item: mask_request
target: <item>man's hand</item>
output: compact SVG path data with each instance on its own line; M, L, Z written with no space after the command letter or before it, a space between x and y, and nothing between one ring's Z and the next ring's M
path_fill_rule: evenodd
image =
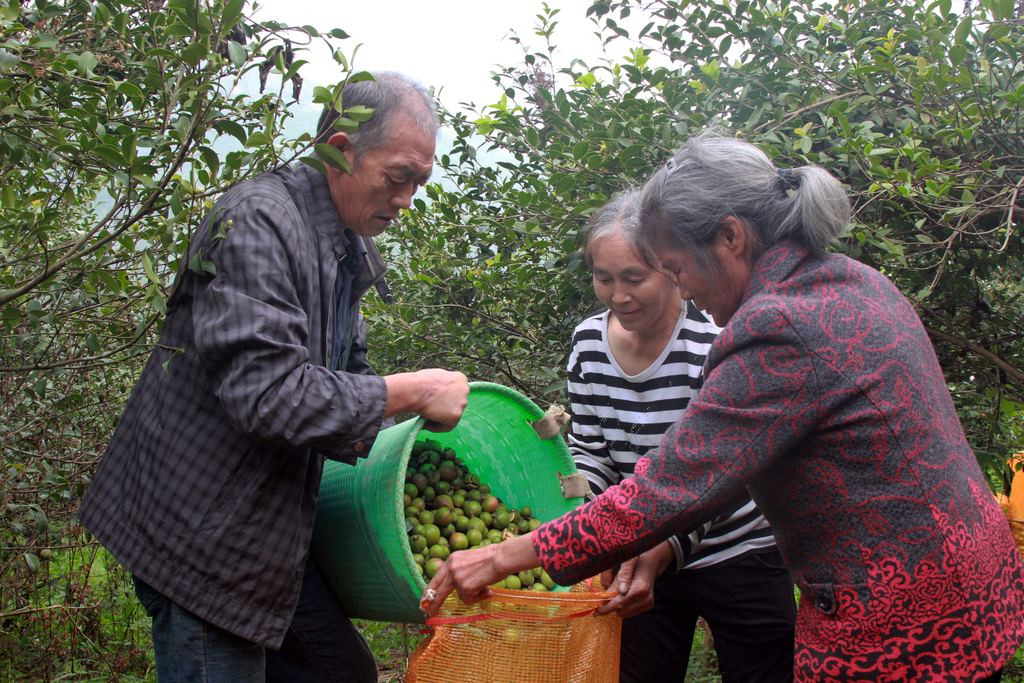
M385 418L402 413L415 413L427 419L426 428L435 431L449 431L457 425L467 404L469 388L466 376L460 372L455 372L434 368L411 373L400 373L384 377L387 387L387 405L385 411Z
M631 617L651 609L654 603L654 580L663 573L674 557L674 552L669 542L665 541L649 551L622 564L616 573L609 569L601 575L602 584L611 590L619 590L619 595L595 611L595 615L602 615L617 611L620 617L625 618Z

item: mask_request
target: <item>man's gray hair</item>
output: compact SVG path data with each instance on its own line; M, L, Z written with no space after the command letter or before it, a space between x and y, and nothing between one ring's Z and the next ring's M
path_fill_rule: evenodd
M412 117L416 126L431 136L435 136L440 126L434 99L422 84L402 74L388 71L370 72L376 79L347 84L344 88L342 98L342 109L358 106L373 109L373 115L368 121L360 123L357 131L349 135L357 166L370 150L386 145L390 138L390 121L395 111L404 111ZM331 105L327 105L320 118L317 128L316 143L326 143L335 132L333 125L340 115Z
M659 246L680 249L691 256L702 275L714 281L717 270L712 248L723 220L734 215L755 241L755 258L779 241L796 240L819 252L832 245L850 221L851 209L846 191L838 180L821 167L810 165L791 169L777 168L764 152L750 143L711 132L705 132L690 139L645 185L640 208L640 228L637 241L647 246L640 254L656 252Z

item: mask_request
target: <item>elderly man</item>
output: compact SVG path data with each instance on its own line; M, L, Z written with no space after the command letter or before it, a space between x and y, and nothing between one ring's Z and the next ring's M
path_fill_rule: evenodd
M327 177L304 165L283 168L230 188L217 203L195 236L172 297L160 341L141 375L79 512L82 522L134 576L137 595L152 618L158 677L161 683L184 681L377 681L371 651L326 588L309 552L321 472L325 458L353 464L367 455L385 420L398 413L418 413L442 429L454 427L465 408L469 385L463 374L437 369L378 377L367 363L365 322L359 312L359 299L373 284L386 293L381 278L386 269L371 239L387 228L431 174L438 123L430 95L419 85L396 73L377 73L376 80L346 86L343 106L364 105L375 113L356 133L333 132L330 111L321 120L320 137L348 157L351 175L329 167Z

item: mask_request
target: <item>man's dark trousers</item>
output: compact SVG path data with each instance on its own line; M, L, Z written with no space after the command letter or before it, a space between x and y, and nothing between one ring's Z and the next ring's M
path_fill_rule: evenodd
M292 623L279 651L269 650L221 629L190 613L135 577L136 594L153 620L152 629L159 683L369 683L377 681L377 669L371 650L329 591L314 561L310 557L306 563L300 597Z

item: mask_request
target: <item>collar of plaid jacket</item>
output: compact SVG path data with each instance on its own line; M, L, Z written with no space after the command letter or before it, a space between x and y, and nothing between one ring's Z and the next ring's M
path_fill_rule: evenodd
M343 258L348 250L348 241L334 205L326 178L318 171L302 164L296 164L290 168L310 189L306 197L309 214L316 224L318 230L330 243L334 252L339 259ZM388 269L379 252L373 239L360 237L365 253L362 266L353 284L353 296L360 297L371 287L381 281Z

